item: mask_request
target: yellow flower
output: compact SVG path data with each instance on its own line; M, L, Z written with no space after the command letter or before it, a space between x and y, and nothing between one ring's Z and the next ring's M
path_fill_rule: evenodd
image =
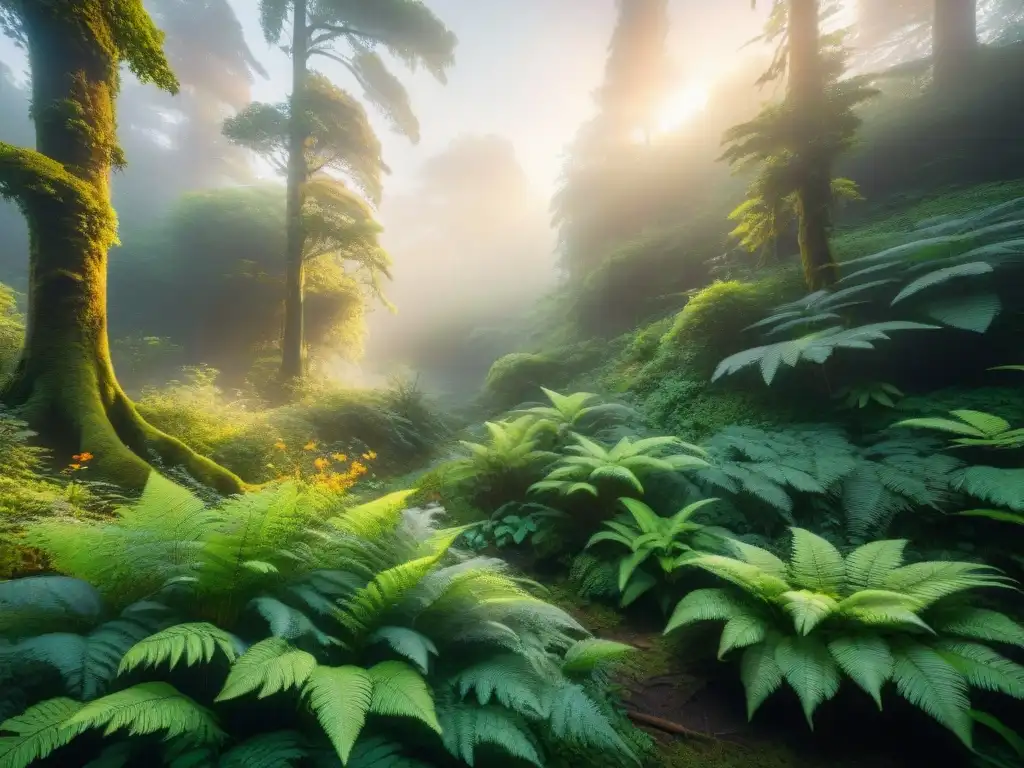
M340 453L335 453L331 455L331 458L338 462L343 462L347 461L347 455Z
M282 451L286 449L286 444L281 440L277 440L273 445L274 448Z
M319 470L323 470L327 468L330 464L329 460L323 457L318 457L314 462L314 466Z
M366 456L369 460L373 460L377 458L377 455L375 451L371 450L369 450Z
M73 463L69 465L69 469L74 470L72 471L78 470L81 468L81 464L77 463Z
M316 450L317 446L317 442L310 440L303 448L304 451L311 451Z

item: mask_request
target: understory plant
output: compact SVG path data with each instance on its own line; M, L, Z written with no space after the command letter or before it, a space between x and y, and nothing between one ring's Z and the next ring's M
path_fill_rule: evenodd
M112 520L92 524L52 519L29 527L28 539L48 555L59 575L0 582L0 767L19 768L72 749L79 764L124 765L143 759L173 766L344 765L350 768L545 764L544 745L563 744L634 759L620 733L621 720L609 695L602 668L631 648L591 638L568 614L534 596L497 561L461 554L450 547L465 529L439 529L435 511L406 509L407 491L350 508L338 494L322 495L291 481L211 507L156 475L139 502Z
M676 573L684 565L698 555L718 551L731 536L730 532L718 527L693 522L693 517L704 508L719 501L713 498L705 499L689 504L670 517L661 517L646 504L635 499L625 497L618 499L628 512L604 523L604 529L593 535L584 549L588 549L602 542L616 543L629 549L618 559L618 589L621 594L620 606L626 607ZM672 593L665 593L659 596L664 608ZM656 563L656 568L649 567L652 560Z
M591 435L595 432L604 428L632 420L638 420L638 414L632 409L622 404L599 402L599 396L593 393L581 392L566 395L541 387L550 404L519 408L515 413L535 416L542 429L547 429L553 432L559 441L565 440L571 432Z
M529 490L534 493L552 491L566 495L585 493L598 497L605 482L616 488L638 494L645 493L641 480L646 475L659 472L678 472L706 467L703 449L673 436L661 436L642 438L624 437L610 447L578 434L572 434L576 444L566 448L567 455L560 456L557 463L542 481L533 484Z
M746 691L748 717L752 717L767 697L785 683L796 692L810 726L817 707L837 694L844 675L882 707L882 687L891 682L900 695L948 728L968 747L972 744L971 688L1004 693L1024 700L1024 667L998 653L991 645L1024 648L1024 628L1005 614L982 607L980 589L1009 587L1009 580L994 568L967 562L903 562L907 540L879 540L856 548L844 557L830 542L806 530L792 528L792 554L787 562L764 549L733 541L737 557L704 554L688 563L720 577L728 585L692 591L678 603L665 629L666 633L700 621L724 621L718 657L740 650L741 677Z

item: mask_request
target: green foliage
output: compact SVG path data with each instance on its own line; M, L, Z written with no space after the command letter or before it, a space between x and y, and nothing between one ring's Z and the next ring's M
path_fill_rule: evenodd
M622 596L620 605L627 606L659 584L660 579L671 575L696 555L721 550L724 539L732 537L730 533L724 529L692 522L691 518L704 507L719 499L705 499L688 505L669 517L661 517L643 502L629 498L620 498L620 502L629 513L604 523L606 529L593 535L586 545L586 549L605 541L618 543L631 551L619 559L617 587ZM658 572L654 573L644 565L653 559L657 562Z
M532 415L538 419L538 429L545 429L555 432L559 440L563 439L571 432L591 433L600 428L615 425L630 420L635 420L637 415L633 409L619 403L594 403L599 398L595 394L583 392L566 395L541 387L542 391L550 402L551 406L537 406L518 409L515 413Z
M766 550L736 542L737 559L711 555L696 558L690 563L721 578L731 586L695 590L678 602L665 632L699 621L725 621L718 656L741 649L741 675L747 694L748 716L752 717L765 699L785 682L796 692L810 726L816 708L836 695L845 674L881 707L882 685L891 681L900 695L951 730L969 747L972 742L969 691L970 687L1024 698L1024 668L989 648L988 642L1024 647L1024 628L1002 613L978 607L970 598L981 588L1010 586L997 570L982 565L960 562L922 562L904 565L905 540L881 540L862 546L843 556L833 545L809 531L794 527L791 557L785 562Z
M746 282L738 280L716 281L696 293L678 315L672 328L662 339L663 350L676 352L671 358L686 367L687 371L700 376L709 375L724 353L741 349L743 330L762 316L772 305L793 292L796 283L792 274L781 272L754 282Z
M853 385L845 387L836 392L833 398L842 401L841 406L846 409L862 409L873 403L880 405L886 408L894 408L898 399L905 395L895 386L886 382L870 382L862 385Z
M518 352L505 355L494 362L487 375L484 386L485 395L499 408L510 408L534 399L543 386L564 386L575 376L592 368L606 353L604 345L584 343L554 350L541 354Z
M663 436L638 439L624 437L611 447L607 447L581 435L572 434L576 443L565 450L575 455L563 455L543 480L533 484L529 490L536 493L552 491L566 495L584 492L596 497L606 485L640 494L644 492L640 479L646 475L659 472L680 472L708 466L701 457L704 453L702 449L673 436Z
M749 511L751 519L763 519L763 509L771 510L791 524L807 511L800 502L815 498L832 506L849 536L856 538L882 534L897 514L914 509L941 509L949 500L952 486L963 464L941 451L940 443L926 439L894 439L875 441L859 448L839 429L829 425L811 425L766 431L740 427L727 428L704 444L711 466L695 472L694 480L709 492L733 494L734 504Z
M480 550L492 545L499 549L512 545L520 545L527 544L542 554L550 552L552 547L558 547L559 526L569 518L565 512L542 504L514 502L504 504L498 508L489 519L477 525L465 534L466 545L472 550Z
M237 765L244 756L277 765L330 753L350 766L473 764L479 744L542 766L547 745L562 743L630 758L617 716L603 693L605 666L627 649L591 639L572 617L531 595L496 561L448 553L462 529L438 530L430 511L404 509L406 492L356 507L288 483L211 507L155 476L141 500L111 521L85 524L51 521L34 524L29 536L68 577L40 577L0 583L0 675L6 691L19 691L35 706L1 724L0 753L7 752L6 766L21 768L92 729L104 729L106 752L157 754L170 763L188 754L208 765ZM271 719L227 716L231 712L273 712ZM138 740L146 734L163 734L162 743ZM195 687L195 672L215 687ZM260 730L267 721L280 731Z
M0 284L0 382L12 372L15 365L24 340L24 325L22 317L18 311L14 292L5 285Z

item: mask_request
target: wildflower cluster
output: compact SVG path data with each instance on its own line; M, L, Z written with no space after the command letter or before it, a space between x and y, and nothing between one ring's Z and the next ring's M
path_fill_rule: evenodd
M88 452L82 452L71 457L72 461L62 472L62 474L71 475L86 469L88 469L88 462L94 458L94 455Z
M355 485L358 480L369 472L368 464L378 457L373 450L367 450L357 457L351 457L346 453L323 448L315 441L310 441L303 445L300 451L290 451L284 441L279 439L275 442L273 447L281 456L277 462L266 465L278 473L277 480L294 479L305 483L319 490L335 493L342 493Z

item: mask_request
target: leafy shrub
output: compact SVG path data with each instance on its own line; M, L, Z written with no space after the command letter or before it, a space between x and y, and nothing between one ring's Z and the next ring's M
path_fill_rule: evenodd
M565 450L572 455L563 455L543 480L533 484L529 490L534 493L552 491L565 495L587 493L595 497L609 487L640 494L645 493L640 479L649 474L661 472L680 472L707 466L702 449L672 436L660 436L638 439L624 437L610 448L580 435L572 434L576 443Z
M449 549L462 530L438 530L431 514L405 508L406 491L346 510L337 496L322 497L289 483L212 508L155 476L139 504L104 524L39 523L29 535L67 576L34 577L0 584L0 676L7 699L27 699L31 707L0 725L0 754L12 768L20 768L75 741L79 761L89 759L83 733L104 727L103 758L140 756L205 765L251 760L260 755L279 764L305 758L368 768L389 755L393 765L518 764L544 765L541 743L560 742L631 758L609 699L604 668L630 648L591 638L569 615L529 594L494 560L466 558Z
M763 427L784 420L787 408L782 404L774 404L769 408L763 393L732 389L710 389L706 380L688 378L678 373L669 373L656 379L652 388L644 392L643 409L651 425L661 431L698 440L706 438L724 428L733 425Z
M666 633L695 622L725 620L718 658L742 648L742 678L747 696L748 716L752 717L764 700L785 682L797 693L809 725L818 706L836 695L845 674L881 706L882 686L891 681L900 695L954 732L968 747L972 742L969 688L1000 692L1024 700L1024 667L994 652L986 643L1024 647L1024 628L1002 613L979 607L974 592L985 587L1007 587L1007 580L994 569L966 562L925 562L903 565L904 540L876 541L853 550L845 557L826 540L802 528L793 528L792 555L787 563L766 550L735 542L738 559L713 555L697 557L689 563L722 578L731 586L696 590L679 601L666 627Z
M638 414L633 409L618 403L600 403L596 394L581 392L566 395L541 387L550 404L519 408L513 413L533 416L538 419L537 428L554 432L556 442L561 443L571 432L591 434L600 429L637 420Z
M559 387L569 384L574 377L595 367L607 354L606 346L596 342L584 342L555 349L539 354L520 352L508 354L494 362L487 376L484 386L485 395L493 406L504 410L537 398L542 386Z
M717 361L731 350L742 348L744 328L764 316L765 311L794 290L799 285L798 278L784 271L757 282L717 281L696 293L677 316L673 326L663 338L662 345L677 359L687 372L699 376L709 375Z
M620 603L624 608L660 584L663 579L672 577L689 560L699 554L720 551L725 539L732 537L729 532L716 527L693 522L692 518L704 507L719 499L705 499L688 505L669 517L661 517L643 502L629 498L620 498L620 502L629 513L604 523L604 529L593 535L584 549L605 541L620 544L630 551L619 558L617 587L622 596ZM645 567L652 560L656 561L657 569ZM665 593L662 600L669 599L672 595Z

